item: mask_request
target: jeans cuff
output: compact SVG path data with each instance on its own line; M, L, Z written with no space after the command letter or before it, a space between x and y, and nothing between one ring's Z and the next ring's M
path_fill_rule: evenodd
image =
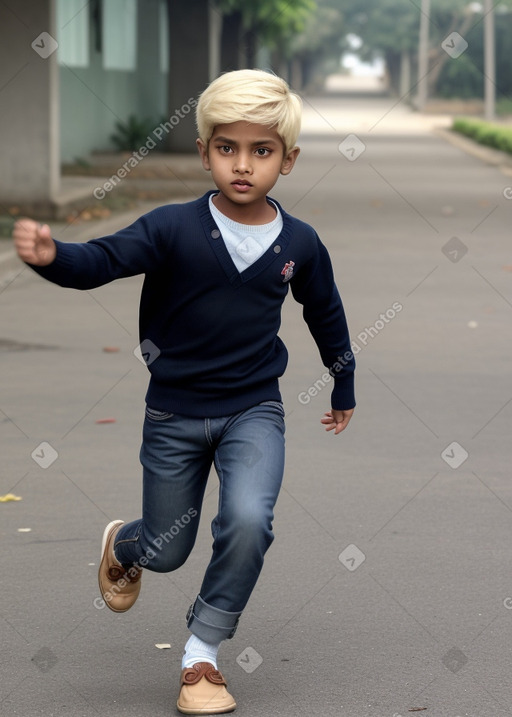
M198 595L195 602L190 607L187 614L187 625L192 633L205 642L212 644L216 644L223 640L232 638L236 631L241 614L237 612L230 612L218 609L208 604Z

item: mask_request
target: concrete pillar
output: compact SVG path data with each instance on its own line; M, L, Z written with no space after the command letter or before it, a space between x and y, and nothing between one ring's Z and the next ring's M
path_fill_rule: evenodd
M213 31L211 25L211 12L209 8L209 0L172 0L168 2L169 14L170 74L169 91L169 116L184 114L185 115L173 128L169 135L168 147L171 151L185 153L196 153L195 141L197 136L194 110L186 114L181 110L182 106L188 103L190 98L197 98L210 82L210 67L215 57L215 67L219 67L221 22L217 22Z
M0 204L9 206L17 204L35 211L47 211L59 191L60 183L59 139L59 79L56 48L58 39L56 29L55 0L19 0L8 8L5 3L0 4Z

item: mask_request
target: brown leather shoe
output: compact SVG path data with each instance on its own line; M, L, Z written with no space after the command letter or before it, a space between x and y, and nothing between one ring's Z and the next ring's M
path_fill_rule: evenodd
M117 533L125 521L115 520L108 524L103 535L101 554L101 560L98 575L99 588L103 599L108 608L115 612L125 612L133 606L140 592L141 586L140 580L142 575L142 568L136 566L126 569L115 559L113 547Z
M182 670L180 683L181 687L180 693L177 703L178 710L185 714L196 714L200 715L225 713L234 711L236 707L236 702L226 688L226 681L220 672L211 664L207 662L195 663L192 668L186 668Z

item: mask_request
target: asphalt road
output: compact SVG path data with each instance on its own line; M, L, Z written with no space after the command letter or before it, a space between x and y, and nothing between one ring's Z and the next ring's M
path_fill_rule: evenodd
M416 710L430 717L504 717L511 714L512 528L511 444L512 382L510 369L512 290L510 243L511 178L433 134L432 123L387 99L333 97L310 100L301 156L291 176L281 179L274 193L287 210L314 225L331 252L358 359L356 412L348 431L337 437L323 431L318 419L329 406L329 389L317 351L292 297L285 305L282 334L291 356L282 386L287 414L287 469L275 519L276 539L235 638L222 646L219 664L239 705L239 716L404 717ZM2 457L0 494L14 493L23 500L0 503L1 566L0 597L0 714L4 717L174 716L187 607L196 595L210 552L209 522L216 510L217 480L212 474L197 545L188 563L171 576L145 573L141 599L123 616L94 608L101 531L109 519L139 517L141 489L138 456L147 373L135 356L140 277L81 293L54 287L22 267L3 276L0 290L2 388L0 402ZM70 240L92 238L129 222L134 215L56 229L56 236Z

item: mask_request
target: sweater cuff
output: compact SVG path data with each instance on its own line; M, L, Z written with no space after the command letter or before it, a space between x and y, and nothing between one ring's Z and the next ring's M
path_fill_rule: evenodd
M54 239L56 247L56 256L53 262L45 266L38 266L25 262L30 268L43 278L49 281L57 284L61 284L63 277L68 275L73 265L73 261L70 250L65 243Z
M354 386L354 374L352 373L342 379L335 380L331 396L331 408L334 410L348 410L354 408L356 404Z

